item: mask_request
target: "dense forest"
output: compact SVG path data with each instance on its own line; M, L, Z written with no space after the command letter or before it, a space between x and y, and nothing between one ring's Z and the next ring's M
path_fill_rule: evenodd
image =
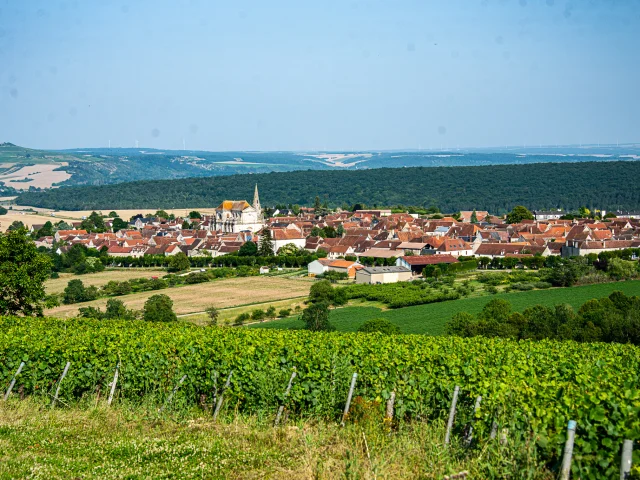
M516 205L525 205L532 209L557 208L572 210L582 207L608 209L640 209L640 184L632 179L640 178L640 162L622 161L616 162L550 163L519 165L498 165L471 167L438 167L386 168L350 171L306 171L136 182L102 186L61 188L44 192L27 192L18 197L17 204L65 210L215 207L224 199L252 199L254 186L258 183L263 206L279 203L311 205L316 195L331 206L360 203L370 207L397 205L435 206L446 212L476 209L487 210L495 214L505 213Z

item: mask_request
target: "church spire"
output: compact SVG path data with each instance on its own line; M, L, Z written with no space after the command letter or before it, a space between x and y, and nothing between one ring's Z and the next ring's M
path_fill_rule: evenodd
M256 183L255 188L253 203L253 206L257 212L259 217L261 218L262 216L262 211L259 198L258 187Z

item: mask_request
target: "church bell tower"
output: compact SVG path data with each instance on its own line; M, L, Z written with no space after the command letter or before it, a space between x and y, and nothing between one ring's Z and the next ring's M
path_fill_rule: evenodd
M258 189L258 187L256 183L255 188L253 203L253 206L255 209L257 213L259 221L262 221L263 217L262 210L260 203Z

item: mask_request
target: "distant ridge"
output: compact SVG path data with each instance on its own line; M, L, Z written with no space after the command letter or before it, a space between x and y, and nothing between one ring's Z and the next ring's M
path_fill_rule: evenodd
M42 182L45 187L62 187L88 185L94 186L136 181L173 179L195 177L211 177L241 174L261 174L310 170L327 171L347 171L388 168L472 166L599 161L603 162L640 160L640 149L630 145L616 146L592 146L572 147L552 146L508 147L492 150L460 150L452 149L436 150L350 151L295 152L287 151L271 152L243 151L211 152L195 150L161 150L150 148L118 147L110 148L79 148L59 151L30 149L6 141L0 149L0 162L14 171L22 166L38 164L56 165L55 171L67 173L62 177L50 183ZM26 184L14 184L17 188L28 188ZM4 178L0 169L0 182Z
M591 162L543 163L462 167L431 167L385 168L361 170L311 170L290 172L154 181L145 181L85 188L73 187L38 193L25 193L18 197L17 204L65 210L216 207L224 199L252 199L254 185L258 184L263 205L288 204L311 205L316 196L334 206L362 203L370 207L399 205L436 206L447 212L475 209L487 210L494 214L504 213L519 204L532 209L561 208L572 210L585 206L591 209L640 209L640 183L630 179L640 178L640 161Z

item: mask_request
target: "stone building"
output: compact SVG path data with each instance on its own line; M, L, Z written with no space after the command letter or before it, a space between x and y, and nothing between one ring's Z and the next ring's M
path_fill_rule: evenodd
M209 228L212 230L220 230L226 233L235 233L247 230L254 232L261 230L265 224L262 209L260 203L257 184L256 183L253 204L252 206L245 200L240 201L228 200L223 201L216 210L214 215L204 219L209 221Z

